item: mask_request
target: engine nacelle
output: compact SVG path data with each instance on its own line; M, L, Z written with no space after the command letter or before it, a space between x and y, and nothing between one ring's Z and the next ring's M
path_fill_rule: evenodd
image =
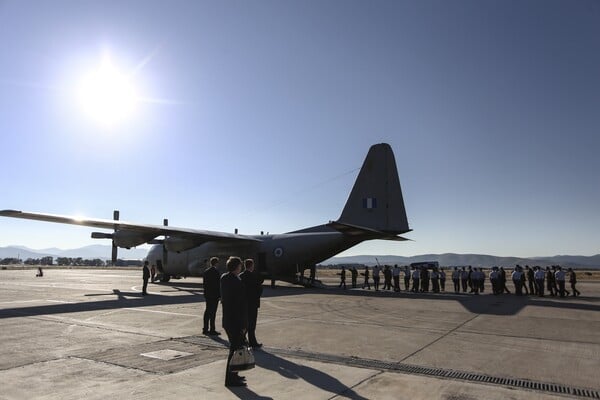
M179 252L187 250L198 246L202 243L196 240L174 237L169 237L164 240L164 244L165 248L169 251L175 252Z
M145 243L153 239L159 235L152 233L144 233L133 231L122 230L118 230L112 235L113 239L115 245L119 247L128 248L134 247Z

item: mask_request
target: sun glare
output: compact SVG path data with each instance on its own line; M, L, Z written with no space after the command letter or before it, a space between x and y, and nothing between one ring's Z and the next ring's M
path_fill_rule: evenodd
M109 57L105 56L101 64L97 69L90 72L82 81L80 88L80 101L85 113L91 118L104 125L111 126L126 119L134 112L137 98L133 85L126 75L117 69L112 63Z

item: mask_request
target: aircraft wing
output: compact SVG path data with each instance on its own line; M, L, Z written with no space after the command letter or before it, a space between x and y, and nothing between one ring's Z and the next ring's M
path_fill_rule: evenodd
M137 237L147 239L138 244L147 242L161 235L183 239L197 244L208 241L233 241L237 242L250 241L261 241L251 236L222 232L173 227L168 226L145 224L140 224L116 220L88 218L84 218L51 214L17 211L18 210L0 210L0 216L33 220L76 225L115 230L116 233L122 232L127 233L130 238L133 235L137 235ZM129 246L118 245L121 247L127 247Z

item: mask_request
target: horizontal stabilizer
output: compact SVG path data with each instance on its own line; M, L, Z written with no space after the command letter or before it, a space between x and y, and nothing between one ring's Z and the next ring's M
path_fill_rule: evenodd
M367 236L371 239L377 239L399 241L406 241L411 240L400 236L366 227L348 224L337 221L332 221L326 225L346 235L351 236Z

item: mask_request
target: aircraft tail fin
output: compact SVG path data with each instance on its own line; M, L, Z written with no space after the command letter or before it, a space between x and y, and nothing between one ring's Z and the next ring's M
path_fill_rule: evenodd
M362 227L390 234L400 234L410 231L407 218L396 164L393 152L389 144L382 143L371 146L340 217L336 222L352 226Z

